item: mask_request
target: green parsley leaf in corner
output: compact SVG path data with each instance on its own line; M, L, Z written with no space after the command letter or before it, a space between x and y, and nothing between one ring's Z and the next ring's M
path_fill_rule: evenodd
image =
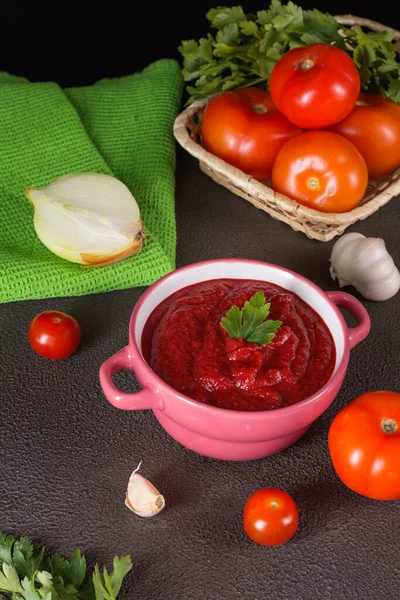
M282 324L280 320L266 320L270 311L270 303L266 302L264 292L258 291L246 302L241 310L237 305L233 305L226 315L221 319L220 324L228 333L232 339L243 339L244 342L265 345L269 344L275 336L277 331Z
M27 536L17 540L12 536L0 533L0 597L5 599L24 600L116 600L125 576L133 568L130 556L114 557L113 568L109 573L105 567L101 576L99 566L95 565L92 576L87 576L86 561L78 549L71 553L69 561L57 554L45 555L45 548L37 548Z

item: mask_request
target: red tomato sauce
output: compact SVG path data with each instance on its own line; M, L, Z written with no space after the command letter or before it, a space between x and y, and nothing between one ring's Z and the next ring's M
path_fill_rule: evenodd
M251 280L219 279L191 285L176 292L160 303L151 314L144 327L142 338L142 350L145 359L153 370L168 384L178 391L198 401L226 409L253 411L274 409L294 404L308 397L317 391L330 379L335 363L335 345L330 332L320 316L297 295L271 283ZM281 320L282 324L271 343L265 346L232 339L219 323L234 304L240 308L259 290L263 290L267 302L271 303L268 319Z

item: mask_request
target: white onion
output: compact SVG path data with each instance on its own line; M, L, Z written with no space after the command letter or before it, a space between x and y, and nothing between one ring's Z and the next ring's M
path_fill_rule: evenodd
M30 188L24 192L34 206L34 227L39 238L46 247L55 254L69 261L89 266L102 266L119 261L132 255L140 249L144 239L143 226L138 205L128 188L120 180L108 175L97 173L68 174L58 178L42 189Z

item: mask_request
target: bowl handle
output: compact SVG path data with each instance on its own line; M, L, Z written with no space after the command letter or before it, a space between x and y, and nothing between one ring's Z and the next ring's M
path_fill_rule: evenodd
M162 399L158 397L157 391L147 388L135 393L126 393L119 390L114 384L112 380L112 375L118 371L123 369L132 370L132 363L130 351L128 345L108 359L101 365L99 374L101 386L106 397L111 404L116 407L123 410L131 410L152 409L161 408Z
M353 296L344 292L336 291L326 292L327 295L334 304L338 307L344 308L346 310L355 318L357 325L353 327L347 327L350 346L351 350L359 343L366 338L370 331L371 325L370 318L364 306Z

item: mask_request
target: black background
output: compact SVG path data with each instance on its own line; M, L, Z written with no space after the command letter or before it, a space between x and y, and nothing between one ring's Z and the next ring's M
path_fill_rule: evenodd
M87 85L102 77L125 75L141 69L154 60L165 57L181 59L177 49L181 40L201 37L208 32L208 23L205 16L209 8L230 3L214 1L197 1L179 2L172 0L160 2L124 2L112 1L104 4L96 3L49 4L45 3L2 3L2 32L0 38L0 68L18 75L23 75L32 80L53 80L64 86ZM395 28L400 25L400 15L394 4L387 1L368 3L351 1L301 2L303 8L315 8L335 14L352 14L383 22ZM247 13L265 8L267 3L251 0L241 4Z
M110 565L113 555L131 553L134 565L121 594L121 600L347 600L397 600L400 596L400 523L398 502L377 502L355 495L340 483L330 463L326 440L329 425L336 413L354 397L372 389L400 390L400 346L399 295L381 304L365 300L352 288L347 289L363 302L373 322L370 336L352 352L348 372L336 401L297 443L279 455L247 463L230 463L199 456L183 447L166 434L149 411L121 412L108 405L98 381L99 366L127 343L129 318L143 287L92 296L11 303L0 307L0 530L19 536L27 534L50 550L67 554L79 545L92 566L97 561ZM0 69L37 81L53 80L64 86L88 85L100 78L129 74L162 57L180 58L176 49L181 39L196 38L207 33L206 10L221 3L190 2L184 3L164 2L162 7L143 2L82 5L3 4L0 43ZM177 266L211 258L238 257L274 262L304 275L326 290L338 288L329 276L329 258L333 244L311 240L227 191L200 172L197 161L178 147L176 172ZM242 531L242 506L251 493L263 486L279 486L294 495L300 511L300 529L290 543L274 550L251 543ZM68 360L56 363L34 355L25 336L32 317L50 307L73 314L80 322L84 336L79 349ZM167 508L154 519L140 519L123 505L128 476L142 459L142 471L166 496ZM394 199L381 210L349 230L383 238L396 263L400 264L398 199ZM387 2L348 2L300 2L304 8L316 7L337 14L351 13L378 20L400 30L400 12ZM117 381L123 389L138 390L134 375L120 374ZM250 11L266 7L260 2L247 2L244 7Z

